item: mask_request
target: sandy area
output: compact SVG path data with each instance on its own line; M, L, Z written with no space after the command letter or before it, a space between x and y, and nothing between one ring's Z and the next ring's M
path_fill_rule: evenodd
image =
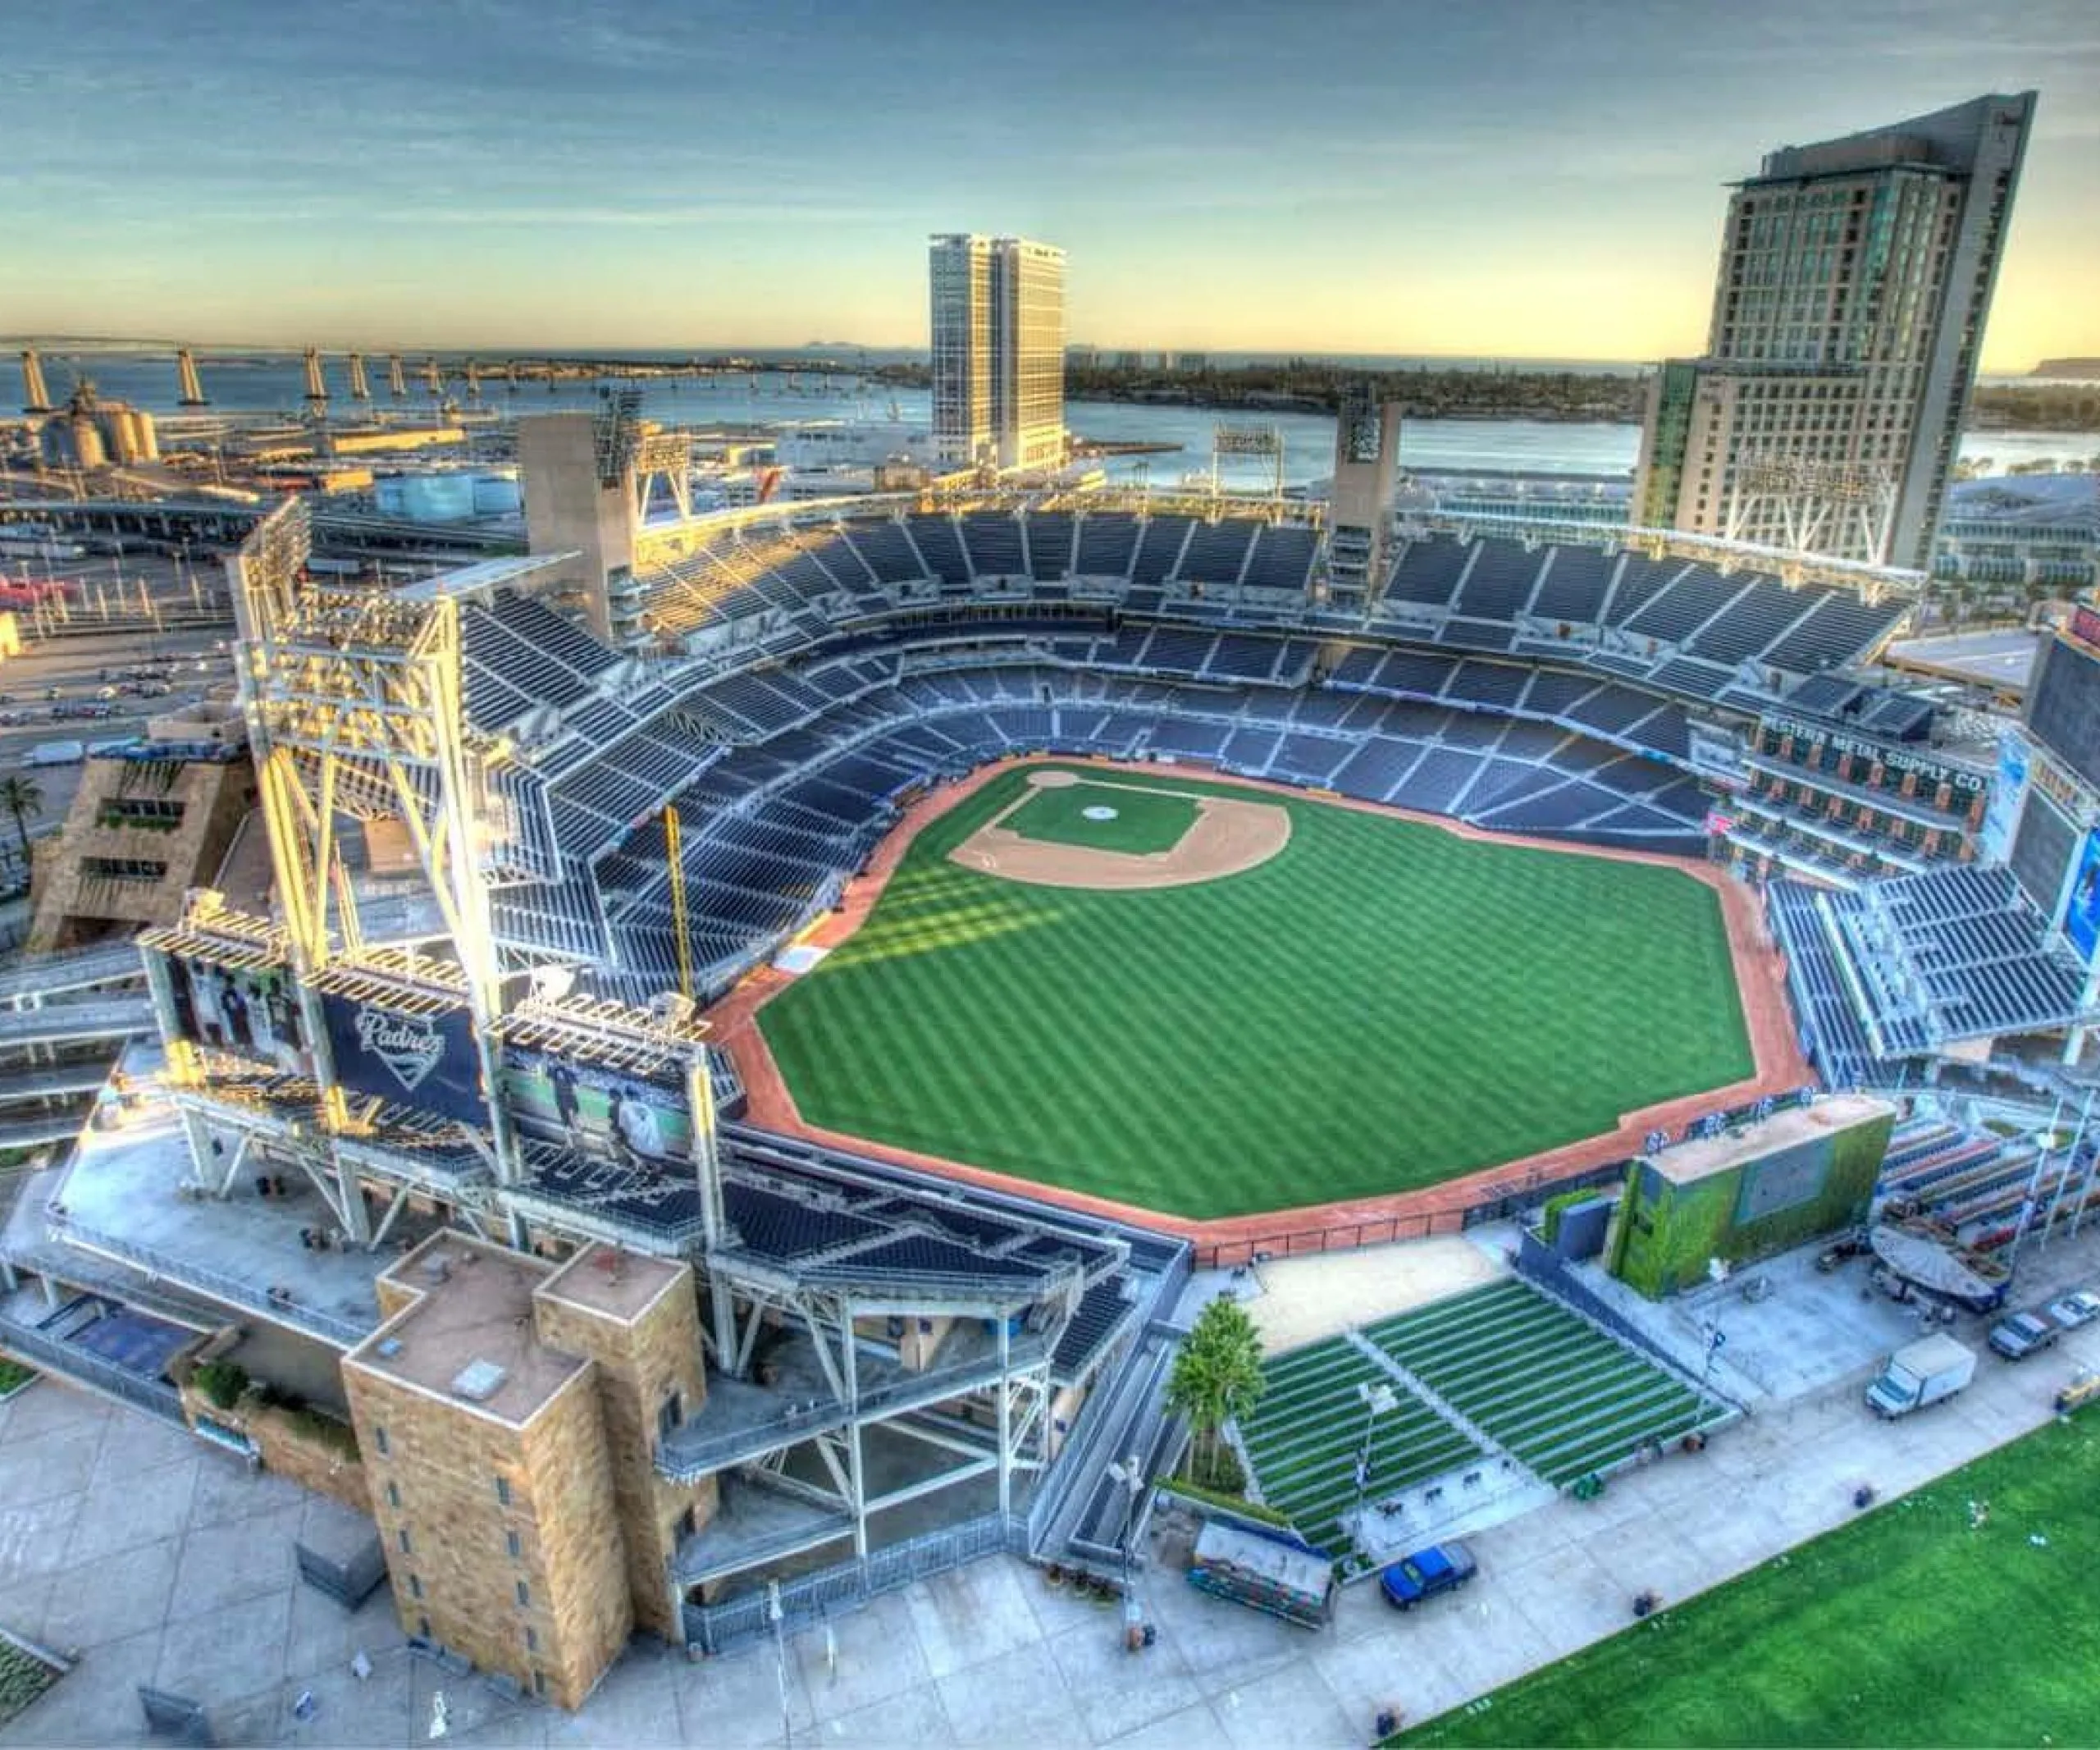
M1499 1254L1466 1237L1450 1236L1276 1259L1249 1268L1235 1291L1261 1333L1265 1352L1274 1355L1404 1310L1502 1278L1509 1270Z
M1196 805L1196 819L1176 844L1165 852L1139 854L1027 838L1000 824L1029 802L1025 794L950 853L950 860L976 872L1031 884L1100 890L1135 891L1194 884L1244 872L1280 854L1289 841L1292 820L1288 810L1275 805L1146 786L1116 784L1089 775L1084 781L1098 789L1123 788L1185 797ZM1030 774L1031 786L1063 788L1082 781L1071 772L1052 770Z

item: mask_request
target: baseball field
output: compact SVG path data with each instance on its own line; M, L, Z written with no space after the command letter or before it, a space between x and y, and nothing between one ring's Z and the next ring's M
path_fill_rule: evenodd
M760 1010L759 1026L804 1120L823 1128L1199 1220L1410 1190L1612 1130L1629 1111L1746 1079L1755 1071L1719 904L1710 888L1669 867L1466 838L1439 828L1165 773L1034 766L1003 773L920 834L858 931Z

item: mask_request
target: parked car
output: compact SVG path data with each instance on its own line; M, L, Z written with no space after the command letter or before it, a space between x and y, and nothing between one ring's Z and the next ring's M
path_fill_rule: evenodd
M2063 1330L2077 1328L2100 1317L2100 1295L2089 1291L2079 1290L2071 1292L2049 1304L2044 1310Z
M1380 1586L1388 1602L1403 1611L1440 1593L1457 1589L1469 1582L1477 1572L1477 1563L1465 1544L1454 1542L1427 1547L1386 1566L1381 1574Z
M2052 1346L2061 1333L2061 1328L2043 1308L2011 1314L1993 1327L1988 1337L1990 1347L2006 1359L2017 1361Z

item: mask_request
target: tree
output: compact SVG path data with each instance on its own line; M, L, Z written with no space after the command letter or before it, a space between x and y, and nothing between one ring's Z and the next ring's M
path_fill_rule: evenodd
M21 851L25 876L30 862L30 844L26 826L26 817L39 812L44 802L43 794L34 779L21 774L11 774L0 779L0 806L12 814L21 844Z
M1204 1471L1214 1470L1223 1424L1250 1414L1264 1387L1260 1337L1250 1318L1236 1300L1221 1295L1206 1305L1177 1355L1166 1389L1167 1408L1189 1420L1195 1433L1191 1460L1200 1457Z

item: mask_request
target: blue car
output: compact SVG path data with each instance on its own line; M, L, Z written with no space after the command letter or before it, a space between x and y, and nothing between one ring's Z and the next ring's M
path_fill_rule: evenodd
M1403 1611L1440 1593L1457 1589L1473 1578L1477 1570L1475 1560L1463 1543L1452 1542L1418 1551L1386 1567L1381 1574L1381 1588L1388 1602Z

